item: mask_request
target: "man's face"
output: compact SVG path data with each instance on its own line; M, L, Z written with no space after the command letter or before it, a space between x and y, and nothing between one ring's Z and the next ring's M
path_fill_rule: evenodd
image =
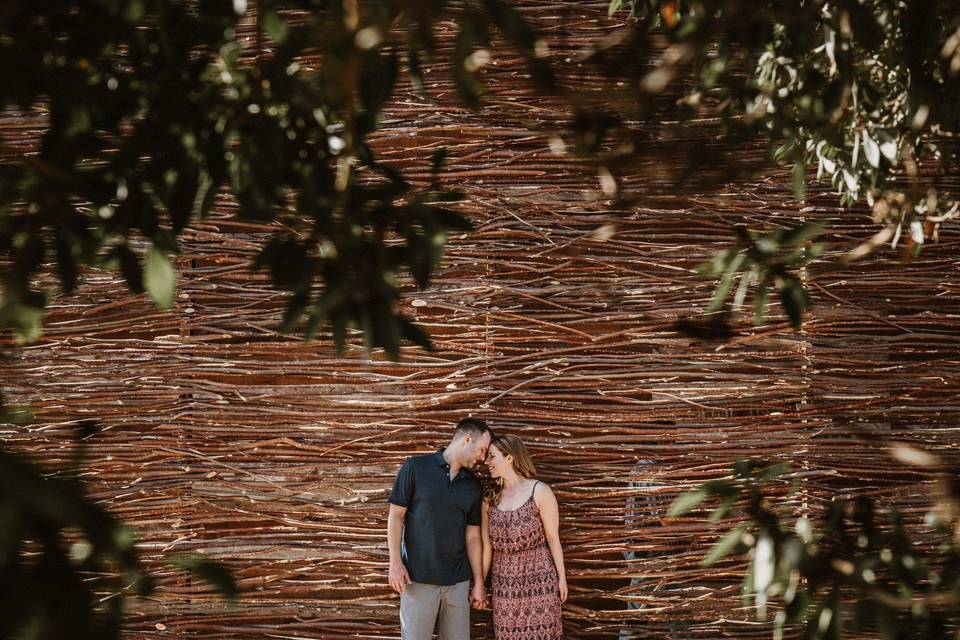
M469 441L465 453L469 467L475 466L485 460L491 441L490 434L487 432L478 437L469 436Z

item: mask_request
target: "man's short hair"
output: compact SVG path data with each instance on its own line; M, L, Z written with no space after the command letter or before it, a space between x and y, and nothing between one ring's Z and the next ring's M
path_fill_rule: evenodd
M470 417L459 421L454 430L454 439L464 435L470 435L474 437L480 437L485 433L489 433L493 438L493 432L483 419Z

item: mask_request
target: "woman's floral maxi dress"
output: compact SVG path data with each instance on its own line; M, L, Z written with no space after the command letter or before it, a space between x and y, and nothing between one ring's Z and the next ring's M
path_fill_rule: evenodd
M492 603L495 640L562 640L561 607L556 569L546 541L545 534L538 507L531 492L530 498L519 508L509 511L502 511L492 504L489 509L489 535L493 551L492 562Z

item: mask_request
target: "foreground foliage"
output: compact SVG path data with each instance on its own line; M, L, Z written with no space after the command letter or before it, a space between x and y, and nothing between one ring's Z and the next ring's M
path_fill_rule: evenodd
M290 230L270 238L253 265L290 296L282 327L313 337L328 335L341 351L351 329L361 332L366 345L396 357L403 339L428 347L430 338L396 308L400 279L407 276L426 288L450 231L468 230L471 224L446 206L463 196L434 184L415 190L398 167L380 162L368 144L404 66L422 91L421 68L438 60L432 27L448 7L444 1L258 0L255 52L246 54L236 32L247 0L80 0L41 3L9 0L0 5L0 108L50 114L38 153L0 162L0 325L26 342L38 338L51 293L37 285L45 265L53 261L64 293L80 287L85 267L117 269L133 292L146 292L164 309L175 304L179 234L228 191L237 199L242 220L283 221ZM634 20L617 41L630 45L608 53L600 42L595 50L629 78L625 113L590 107L555 80L536 30L505 0L467 2L450 62L457 89L466 105L479 105L484 91L477 72L503 42L527 56L535 85L570 100L573 150L598 154L613 130L631 120L665 116L655 97L685 87L669 108L682 116L717 115L729 140L761 136L769 142L770 161L792 165L795 196L804 200L810 163L836 188L844 205L867 200L880 231L847 254L854 260L889 242L912 255L958 212L955 203L922 180L922 162L953 163L954 150L940 141L957 132L960 16L951 3L786 1L782 2L613 0L610 12L629 11ZM4 452L0 458L0 509L3 519L3 634L30 637L116 637L125 591L149 592L129 531L85 497L80 486ZM786 605L782 622L805 619L813 638L841 632L839 594L851 588L864 595L863 625L893 629L891 637L909 637L917 628L933 634L943 621L924 585L955 589L955 574L907 567L908 539L895 519L893 533L880 533L867 502L837 503L820 534L807 522L795 535L780 527L748 468L738 468L735 482L707 487L732 505L740 495L750 496L754 530L730 534L721 550L754 549L751 588L760 605L779 592ZM800 269L823 256L818 226L736 231L737 244L704 265L703 273L720 281L710 312L742 307L752 291L755 319L763 322L774 290L794 326L811 306ZM81 573L119 576L104 587L115 594L100 611ZM177 562L213 578L230 594L229 579L215 566L188 557ZM646 42L665 37L670 46L650 64ZM28 583L55 585L28 601L18 587ZM627 145L601 160L612 167L637 149ZM880 567L884 586L863 582ZM315 68L300 64L308 51L320 61ZM442 170L443 151L434 156L434 174ZM840 550L824 565L824 548Z
M0 637L31 639L93 639L121 638L125 606L130 595L147 596L154 591L154 579L144 567L135 548L136 536L132 530L87 497L80 481L73 477L41 468L15 454L0 450ZM225 567L200 555L174 555L168 560L175 569L187 571L208 582L229 601L235 601L238 595L237 585ZM97 427L92 421L80 425L81 435L87 435Z
M635 52L657 35L665 37L670 44L652 67L637 63L634 82L641 119L651 109L649 96L674 90L681 94L669 116L719 118L726 139L766 139L771 162L792 167L794 195L803 203L811 166L816 169L815 179L828 181L845 207L866 201L878 232L845 250L842 261L858 260L887 243L909 259L926 243L937 239L941 225L959 215L956 194L938 189L934 176L955 166L958 151L952 140L960 130L960 6L955 2L908 2L900 0L869 0L846 2L807 0L744 2L740 0L611 0L610 14L629 13L633 23L625 38ZM799 268L821 257L821 251L806 252L785 263L775 256L779 247L772 235L765 241L774 251L762 252L740 234L738 246L714 258L704 269L707 276L721 278L712 310L728 304L739 310L748 289L755 287L756 320L762 322L768 302L767 290L776 288L793 325L798 327L811 303L796 275ZM789 235L813 237L800 220ZM711 156L706 162L723 163L723 157Z
M783 494L801 490L803 481L785 465L753 460L735 463L731 476L712 481L678 496L667 513L675 518L701 506L704 501L717 502L708 519L715 524L733 516L738 521L705 556L703 565L716 564L731 554L743 557L748 563L743 586L745 604L755 606L758 620L769 620L768 606L775 605L773 638L782 638L786 629L798 626L807 639L856 638L867 632L878 632L887 640L944 638L960 621L960 488L955 471L946 468L929 454L904 445L895 445L892 452L903 463L941 470L940 481L925 521L927 532L908 527L896 506L862 496L835 497L823 513L800 515L784 507Z

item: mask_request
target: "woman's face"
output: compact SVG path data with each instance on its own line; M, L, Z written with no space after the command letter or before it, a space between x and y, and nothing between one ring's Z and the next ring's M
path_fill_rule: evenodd
M494 445L490 445L486 463L490 473L491 477L496 478L502 477L505 471L510 468L512 461L512 457L507 457Z

